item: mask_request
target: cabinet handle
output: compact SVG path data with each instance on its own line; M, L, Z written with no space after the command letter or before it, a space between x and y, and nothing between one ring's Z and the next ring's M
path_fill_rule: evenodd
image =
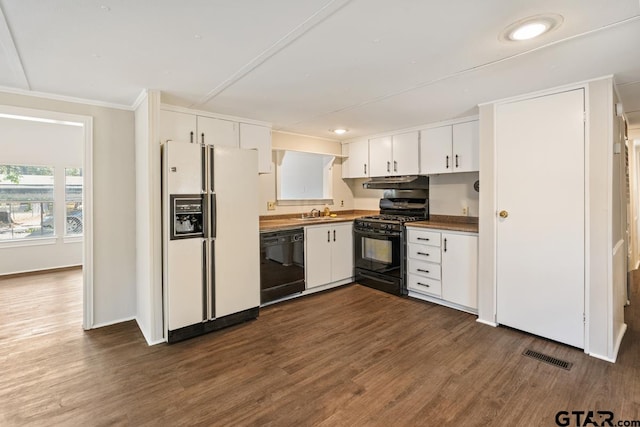
M446 167L448 170L449 166L449 157L447 154L446 159Z
M418 285L424 286L428 288L431 286L429 284L425 284L420 282L417 282Z
M459 167L458 156L456 153L455 158L455 167L457 168Z
M330 232L328 229L327 234L328 238L327 236L327 242L330 242Z
M201 135L201 142L204 146L205 142L205 135L203 132Z
M364 175L368 174L367 173L367 166L368 165L364 164Z
M335 243L336 239L336 232L337 231L333 230L333 240Z
M419 269L417 269L418 272L429 273L429 270Z
M427 238L418 237L417 240L429 241L431 239Z
M421 252L417 252L418 255L429 256L429 254L427 253Z
M394 160L394 172L397 172L397 161Z
M387 172L390 172L390 163L391 162L387 161Z
M444 238L444 252L448 251L447 250L447 240L448 239Z
M190 143L193 143L194 141L194 133L192 130L190 133Z

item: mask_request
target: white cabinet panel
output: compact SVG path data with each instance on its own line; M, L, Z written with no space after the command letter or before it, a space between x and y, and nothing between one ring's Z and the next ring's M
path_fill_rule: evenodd
M385 136L387 137L374 138L369 140L369 145L370 175L371 177L384 176L388 176L392 175L392 136Z
M160 141L165 142L169 140L185 142L196 142L196 137L197 123L196 116L192 114L170 111L164 110L160 110Z
M420 170L422 174L428 174L447 173L451 171L452 137L452 126L444 126L442 127L432 128L421 131L420 142Z
M448 301L468 307L477 309L477 269L478 239L476 235L453 234L442 232L442 282L445 284L442 289L442 298Z
M315 227L305 227L305 263L306 287L311 288L329 283L331 282L331 263L332 259L331 248L331 230L329 226L319 226Z
M347 160L346 159L347 168L343 167L343 178L360 178L369 176L369 142L366 140L354 141L344 145L346 150Z
M331 260L332 282L349 278L353 276L354 265L353 262L353 224L350 223L332 225L332 256Z
M208 145L221 146L238 147L239 141L239 124L236 122L209 117L201 116L197 116L197 132L198 142Z
M419 173L419 133L417 131L392 136L392 175L414 175Z
M272 160L271 143L271 129L268 127L244 123L240 123L240 148L251 149L257 149L259 157L258 168L258 173L271 173Z
M479 131L478 120L454 125L452 129L453 139L453 172L470 172L479 170Z

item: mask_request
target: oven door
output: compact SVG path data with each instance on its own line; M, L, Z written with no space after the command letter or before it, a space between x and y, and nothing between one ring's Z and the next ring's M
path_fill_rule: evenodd
M356 269L360 269L400 279L402 278L402 267L403 263L402 248L402 233L385 234L355 229L354 232L354 260Z

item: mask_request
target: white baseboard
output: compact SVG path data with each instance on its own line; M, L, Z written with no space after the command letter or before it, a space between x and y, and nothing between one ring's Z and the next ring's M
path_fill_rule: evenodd
M120 319L91 325L90 329L95 329L113 325L133 320L136 320L136 324L137 322L135 315L130 317Z
M478 318L477 320L476 318L476 322L490 326L495 327L499 326L498 325L498 323L493 322Z

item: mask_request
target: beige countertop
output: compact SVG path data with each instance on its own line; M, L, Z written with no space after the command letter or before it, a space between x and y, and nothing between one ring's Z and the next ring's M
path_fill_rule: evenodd
M300 219L301 214L289 215L260 216L260 232L275 231L296 228L307 226L352 221L363 216L379 214L379 211L336 211L337 217L320 217L317 219ZM430 220L407 223L407 226L477 233L478 231L478 218L472 217L463 217L436 215L432 215Z

